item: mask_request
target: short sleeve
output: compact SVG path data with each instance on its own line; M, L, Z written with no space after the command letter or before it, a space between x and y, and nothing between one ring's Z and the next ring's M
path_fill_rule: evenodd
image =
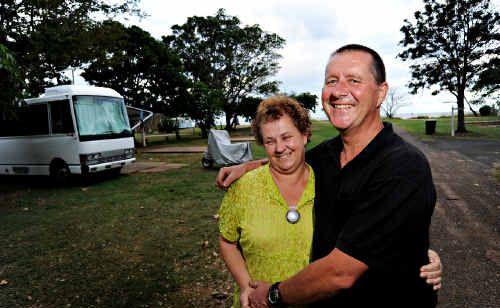
M222 237L231 242L235 242L239 240L240 235L239 233L240 229L241 207L239 203L241 197L238 192L238 183L234 183L225 194L222 201L219 211L219 231Z
M435 202L435 192L431 175L420 171L413 174L409 173L404 176L400 174L389 174L381 175L370 182L368 190L361 196L357 196L350 200L353 209L350 217L342 229L336 247L345 253L365 263L368 267L381 269L396 264L404 264L403 259L417 257L418 252L412 251L413 247L423 247L428 245L428 231Z

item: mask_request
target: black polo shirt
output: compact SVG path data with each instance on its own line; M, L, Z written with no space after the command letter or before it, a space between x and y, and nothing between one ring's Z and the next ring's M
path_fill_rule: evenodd
M437 304L436 293L419 276L419 268L428 263L427 251L429 247L429 228L436 199L435 190L429 165L423 153L394 133L390 123L384 123L384 128L368 145L363 151L341 169L340 164L340 155L343 145L339 137L326 141L307 152L306 161L314 168L316 183L316 196L314 208L315 221L312 259L314 260L324 257L336 248L366 264L369 268L357 281L351 289L342 291L327 301L313 305L320 307L433 307Z

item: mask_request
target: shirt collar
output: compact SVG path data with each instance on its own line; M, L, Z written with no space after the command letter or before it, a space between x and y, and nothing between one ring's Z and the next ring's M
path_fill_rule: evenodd
M288 207L288 205L282 196L277 185L272 177L270 168L270 164L268 163L265 168L264 176L263 179L265 183L265 187L267 188L267 192L270 198ZM310 165L306 164L309 170L309 177L305 188L297 205L298 209L299 208L311 201L315 199L315 178L313 170Z
M362 161L370 158L387 144L391 138L394 134L393 128L391 123L387 122L383 122L383 128L357 156L348 164L351 164L355 161ZM340 154L343 148L343 144L340 135L333 139L331 143L331 147L329 152L333 155L332 159L333 159L340 170Z

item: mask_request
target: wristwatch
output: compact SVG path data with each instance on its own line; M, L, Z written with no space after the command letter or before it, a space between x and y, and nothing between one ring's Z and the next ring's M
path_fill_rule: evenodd
M268 291L268 301L271 307L278 307L282 306L282 300L281 295L279 290L279 286L280 282L277 282L272 285L271 286Z

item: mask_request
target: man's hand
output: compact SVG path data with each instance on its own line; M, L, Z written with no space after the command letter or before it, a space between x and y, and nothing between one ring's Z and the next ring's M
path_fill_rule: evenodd
M421 270L420 277L425 278L427 283L433 285L433 290L437 290L441 289L442 285L442 280L441 276L442 276L443 267L438 254L434 251L429 249L428 251L428 255L430 263L421 267L420 272Z
M256 282L250 282L250 286L254 289L252 293L249 295L249 299L250 307L253 308L264 308L269 307L267 299L269 289L270 287L272 285L266 282L258 281Z
M216 178L216 183L218 187L225 190L226 189L235 181L237 180L246 173L246 169L244 165L240 164L241 165L237 165L228 167L224 167L220 169Z
M245 287L247 288L241 289L240 290L240 306L243 308L250 308L249 300L248 298L250 294L255 290L249 286Z

